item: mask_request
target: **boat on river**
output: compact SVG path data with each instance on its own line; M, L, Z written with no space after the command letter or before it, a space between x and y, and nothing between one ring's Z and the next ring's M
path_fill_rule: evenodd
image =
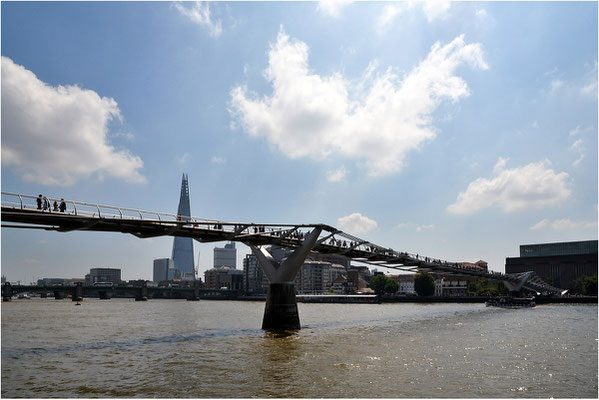
M535 299L534 297L519 297L503 296L498 297L490 299L484 304L488 307L514 308L527 308L536 306Z

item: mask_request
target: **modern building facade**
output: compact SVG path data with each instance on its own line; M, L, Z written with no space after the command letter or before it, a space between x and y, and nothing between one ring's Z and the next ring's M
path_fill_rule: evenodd
M223 288L233 290L243 290L243 286L244 276L243 271L234 268L223 266L210 269L205 272L205 288L212 289L219 289Z
M174 261L174 267L180 271L182 276L190 276L187 274L192 274L195 276L194 266L193 239L185 237L175 237L173 242L172 255L171 259ZM189 219L191 216L189 190L188 178L187 174L183 174L181 188L179 204L177 214L179 219L184 221Z
M158 283L164 281L173 280L177 275L174 265L174 261L169 258L161 258L153 260L153 282Z
M237 254L234 241L229 243L225 244L224 248L214 247L214 261L213 266L216 267L225 266L233 268L237 268L236 267Z
M529 271L533 271L542 279L553 286L563 289L574 289L576 280L586 276L591 276L597 274L598 268L598 240L562 242L520 245L520 257L506 257L505 271L509 274Z
M262 267L259 263L256 257L252 254L247 254L243 260L244 286L244 290L246 294L263 294L267 293L268 285L268 279L265 274Z
M117 268L90 268L90 273L86 275L85 280L85 285L91 285L102 282L108 283L119 284L121 283L121 269Z

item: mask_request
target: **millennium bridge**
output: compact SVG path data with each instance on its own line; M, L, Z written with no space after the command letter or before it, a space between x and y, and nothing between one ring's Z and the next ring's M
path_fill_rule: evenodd
M525 290L537 294L556 295L562 293L561 289L552 286L543 281L532 271L514 274L503 274L472 267L470 263L438 259L382 246L363 239L326 224L285 224L224 221L69 200L64 202L66 210L40 209L36 196L1 192L1 227L6 228L37 229L60 232L81 231L98 231L127 233L142 239L163 236L179 236L192 238L200 243L227 241L235 241L243 243L249 247L260 263L269 281L267 300L263 324L263 329L300 329L293 281L297 273L310 253L343 255L357 262L392 269L414 272L434 272L438 274L474 276L502 281L510 291ZM280 262L276 261L266 249L266 245L276 245L294 250L289 256ZM62 199L47 198L51 204L55 201L60 204Z

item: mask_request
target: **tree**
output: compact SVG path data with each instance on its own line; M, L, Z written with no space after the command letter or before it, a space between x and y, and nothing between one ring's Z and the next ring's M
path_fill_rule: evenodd
M384 291L387 279L383 274L378 274L371 278L370 283L370 288L376 292L374 293L380 294Z
M434 278L429 274L425 273L421 273L416 275L414 282L414 288L419 296L430 296L434 294L435 289L435 285Z
M392 294L397 292L399 288L399 284L394 280L389 278L385 278L387 279L384 288L384 292L387 293Z
M575 291L577 293L585 295L592 295L596 296L598 292L598 278L596 274L592 276L584 276L574 281Z

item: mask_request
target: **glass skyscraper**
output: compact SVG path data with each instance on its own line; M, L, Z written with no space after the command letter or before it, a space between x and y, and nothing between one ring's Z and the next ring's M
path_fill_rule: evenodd
M185 237L175 237L174 239L172 253L172 258L174 262L174 267L180 271L182 278L189 276L195 276L194 271L193 239ZM191 217L189 191L188 178L187 174L183 174L181 188L180 198L177 215L180 216L183 221L187 220Z

